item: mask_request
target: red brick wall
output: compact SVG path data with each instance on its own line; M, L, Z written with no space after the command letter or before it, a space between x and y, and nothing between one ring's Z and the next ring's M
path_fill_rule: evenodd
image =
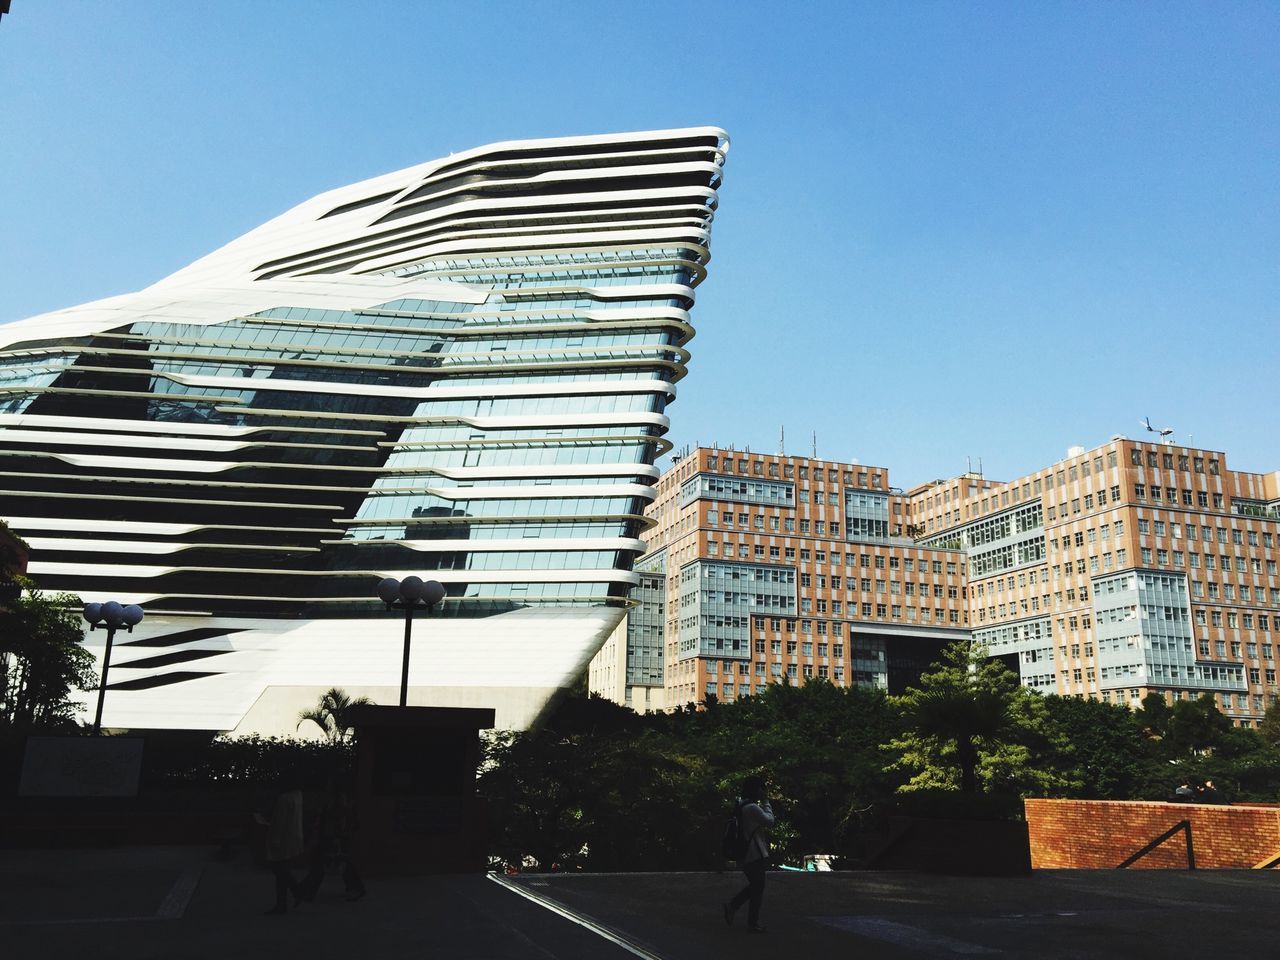
M1033 868L1113 868L1180 821L1190 819L1197 868L1249 868L1280 852L1280 810L1270 807L1141 802L1027 799L1025 805ZM1185 836L1179 832L1132 865L1130 869L1187 868Z

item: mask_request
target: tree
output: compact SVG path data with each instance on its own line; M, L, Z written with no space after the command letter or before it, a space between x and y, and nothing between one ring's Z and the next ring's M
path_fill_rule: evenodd
M1175 756L1197 755L1215 748L1232 728L1231 720L1221 713L1212 694L1206 693L1193 700L1180 700L1174 703L1168 722L1168 735L1167 740L1171 753Z
M1069 744L1068 752L1043 759L1063 767L1079 786L1070 792L1071 796L1090 799L1131 799L1154 761L1149 758L1144 730L1152 715L1146 711L1136 712L1123 705L1082 698L1051 695L1043 700L1048 717Z
M22 579L23 594L15 602L0 611L0 736L13 737L39 731L70 730L76 726L76 712L83 704L73 698L75 692L94 688L98 681L93 669L94 658L83 646L83 626L78 612L79 598L70 594L45 595L32 581Z
M341 688L331 688L322 695L313 709L300 711L298 718L298 727L309 721L320 727L329 741L335 743L347 743L354 731L354 723L351 717L351 709L373 702L366 697L352 699Z
M797 686L775 682L753 697L724 703L700 716L704 733L688 745L689 752L697 751L708 758L720 787L713 795L712 810L722 816L720 806L733 797L746 774L764 775L780 822L771 832L771 843L782 857L796 858L809 853L848 853L856 847L860 833L891 797L902 775L885 767L881 744L898 732L899 720L882 691L861 686L838 687L819 677Z
M960 641L947 646L934 669L922 675L919 687L913 687L896 700L906 729L887 745L900 756L892 767L912 774L902 791L939 788L975 793L985 789L1017 794L1059 792L1073 785L1062 770L1038 762L1044 754L1069 752L1070 747L1048 716L1041 696L1021 686L1016 675L1001 661L989 657L985 648Z
M1273 697L1267 707L1263 717L1258 726L1258 734L1267 742L1273 746L1280 746L1280 698Z
M1172 710L1162 694L1149 693L1141 701L1141 733L1150 740L1161 741L1169 737Z

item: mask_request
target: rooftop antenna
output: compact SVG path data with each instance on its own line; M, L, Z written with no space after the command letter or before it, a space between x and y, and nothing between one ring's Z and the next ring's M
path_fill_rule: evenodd
M785 425L780 425L779 454L780 458L785 456Z
M812 435L812 459L817 459L816 431L816 429Z
M1161 429L1154 428L1150 422L1149 417L1144 417L1142 422L1148 432L1158 433L1160 439L1160 443L1169 445L1173 444L1172 435L1174 431L1172 427L1168 427Z
M979 457L978 462L978 473L979 477L984 477L983 470L982 459L983 458Z
M972 474L972 460L971 456L966 455L966 474Z

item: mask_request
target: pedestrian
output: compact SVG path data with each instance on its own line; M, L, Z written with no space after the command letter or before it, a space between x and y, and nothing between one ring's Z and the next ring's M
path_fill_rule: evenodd
M328 867L341 862L345 899L352 902L365 896L366 889L354 864L354 837L356 826L356 813L349 794L340 789L337 781L331 778L326 791L325 798L313 821L307 861L309 869L299 887L298 900L312 902L317 895Z
M366 895L366 888L355 865L355 836L358 826L356 806L350 794L344 790L337 794L338 828L338 851L343 863L342 879L344 884L344 893L346 900L354 902Z
M1189 782L1184 782L1174 790L1175 802L1187 802L1185 803L1195 802L1196 797L1195 791L1191 786Z
M295 907L302 899L302 888L293 876L291 863L303 853L303 802L301 790L294 783L286 783L276 799L270 821L258 814L257 820L267 828L266 836L267 858L275 878L275 905L265 913L280 915L287 913L287 898L290 894L295 898Z
M765 932L765 928L759 921L769 855L768 829L774 825L775 819L769 800L765 797L765 784L760 776L750 776L742 783L741 796L735 809L741 833L745 841L745 851L737 862L747 879L747 885L730 900L721 905L725 923L731 925L738 907L749 902L748 929L753 932Z
M306 831L306 862L308 869L299 885L298 900L305 902L313 902L321 885L328 865L338 854L338 836L335 781L331 778L327 785L324 796Z

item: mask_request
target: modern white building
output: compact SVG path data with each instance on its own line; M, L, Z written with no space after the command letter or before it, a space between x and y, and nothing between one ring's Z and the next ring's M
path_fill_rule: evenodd
M398 697L402 622L374 598L379 579L415 574L447 586L446 603L415 629L409 703L496 707L501 727L530 724L555 692L573 680L620 622L637 575L632 571L669 423L665 411L686 371L694 290L706 275L710 231L728 142L723 130L707 127L616 135L509 142L479 148L317 196L141 292L102 300L0 327L0 514L33 548L29 572L45 589L144 605L145 623L115 643L104 720L109 728L292 732L298 711L331 685L387 703Z

